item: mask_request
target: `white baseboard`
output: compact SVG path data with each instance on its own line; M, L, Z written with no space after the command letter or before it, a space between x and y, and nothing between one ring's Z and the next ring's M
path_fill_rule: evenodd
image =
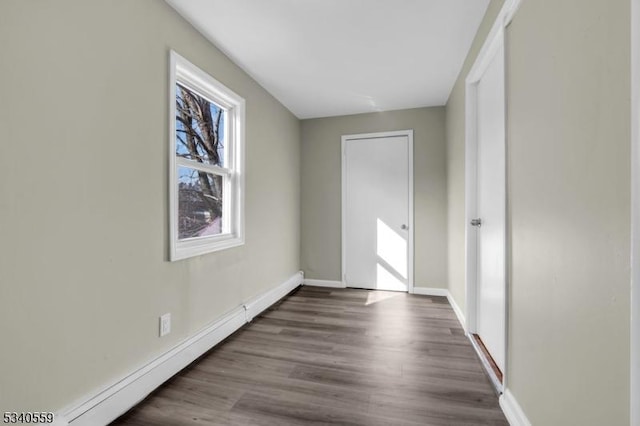
M451 293L448 292L447 296L447 300L448 300L456 315L465 333L467 332L466 321L465 317L463 312L451 294Z
M249 322L263 311L285 296L293 290L301 285L302 285L304 279L302 272L299 272L277 287L269 291L250 300L244 304L246 311L246 321Z
M326 280L308 279L304 278L304 285L313 286L323 287L338 288L345 288L345 284L343 282L337 281Z
M291 277L284 283L251 300L235 309L194 335L152 361L101 391L91 395L56 414L56 426L85 426L106 425L127 411L151 393L156 388L213 347L298 286L303 283L303 276L301 272Z
M514 396L509 389L505 389L504 393L499 397L499 403L508 421L511 426L531 426L531 422L527 418Z
M436 296L441 296L446 297L449 293L447 289L439 288L416 287L414 287L412 293L417 295Z

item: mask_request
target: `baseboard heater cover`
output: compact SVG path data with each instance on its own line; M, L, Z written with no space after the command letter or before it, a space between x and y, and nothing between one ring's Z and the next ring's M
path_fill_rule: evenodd
M136 405L162 384L262 312L301 285L304 279L302 272L298 272L282 284L246 302L171 349L115 383L58 412L53 426L95 426L108 424Z

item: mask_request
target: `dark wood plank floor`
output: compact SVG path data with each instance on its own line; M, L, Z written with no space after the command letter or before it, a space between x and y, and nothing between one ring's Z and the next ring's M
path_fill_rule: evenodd
M508 425L498 405L498 400L470 344L445 298L351 289L329 289L304 286L274 306L163 385L140 404L116 421L115 425L288 425L320 424L363 425Z

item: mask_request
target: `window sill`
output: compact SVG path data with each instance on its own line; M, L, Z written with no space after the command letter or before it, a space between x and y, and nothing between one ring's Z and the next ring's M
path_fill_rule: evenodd
M211 238L207 238L189 241L178 242L172 252L170 258L171 262L185 259L227 249L244 245L244 238L232 235L224 237L220 236Z

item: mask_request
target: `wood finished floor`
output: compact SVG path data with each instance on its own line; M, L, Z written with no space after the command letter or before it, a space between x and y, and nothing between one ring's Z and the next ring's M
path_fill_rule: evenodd
M305 286L275 305L160 387L146 399L112 424L117 425L294 425L317 424L360 425L509 425L499 407L497 398L475 354L446 298L352 289L331 289Z

